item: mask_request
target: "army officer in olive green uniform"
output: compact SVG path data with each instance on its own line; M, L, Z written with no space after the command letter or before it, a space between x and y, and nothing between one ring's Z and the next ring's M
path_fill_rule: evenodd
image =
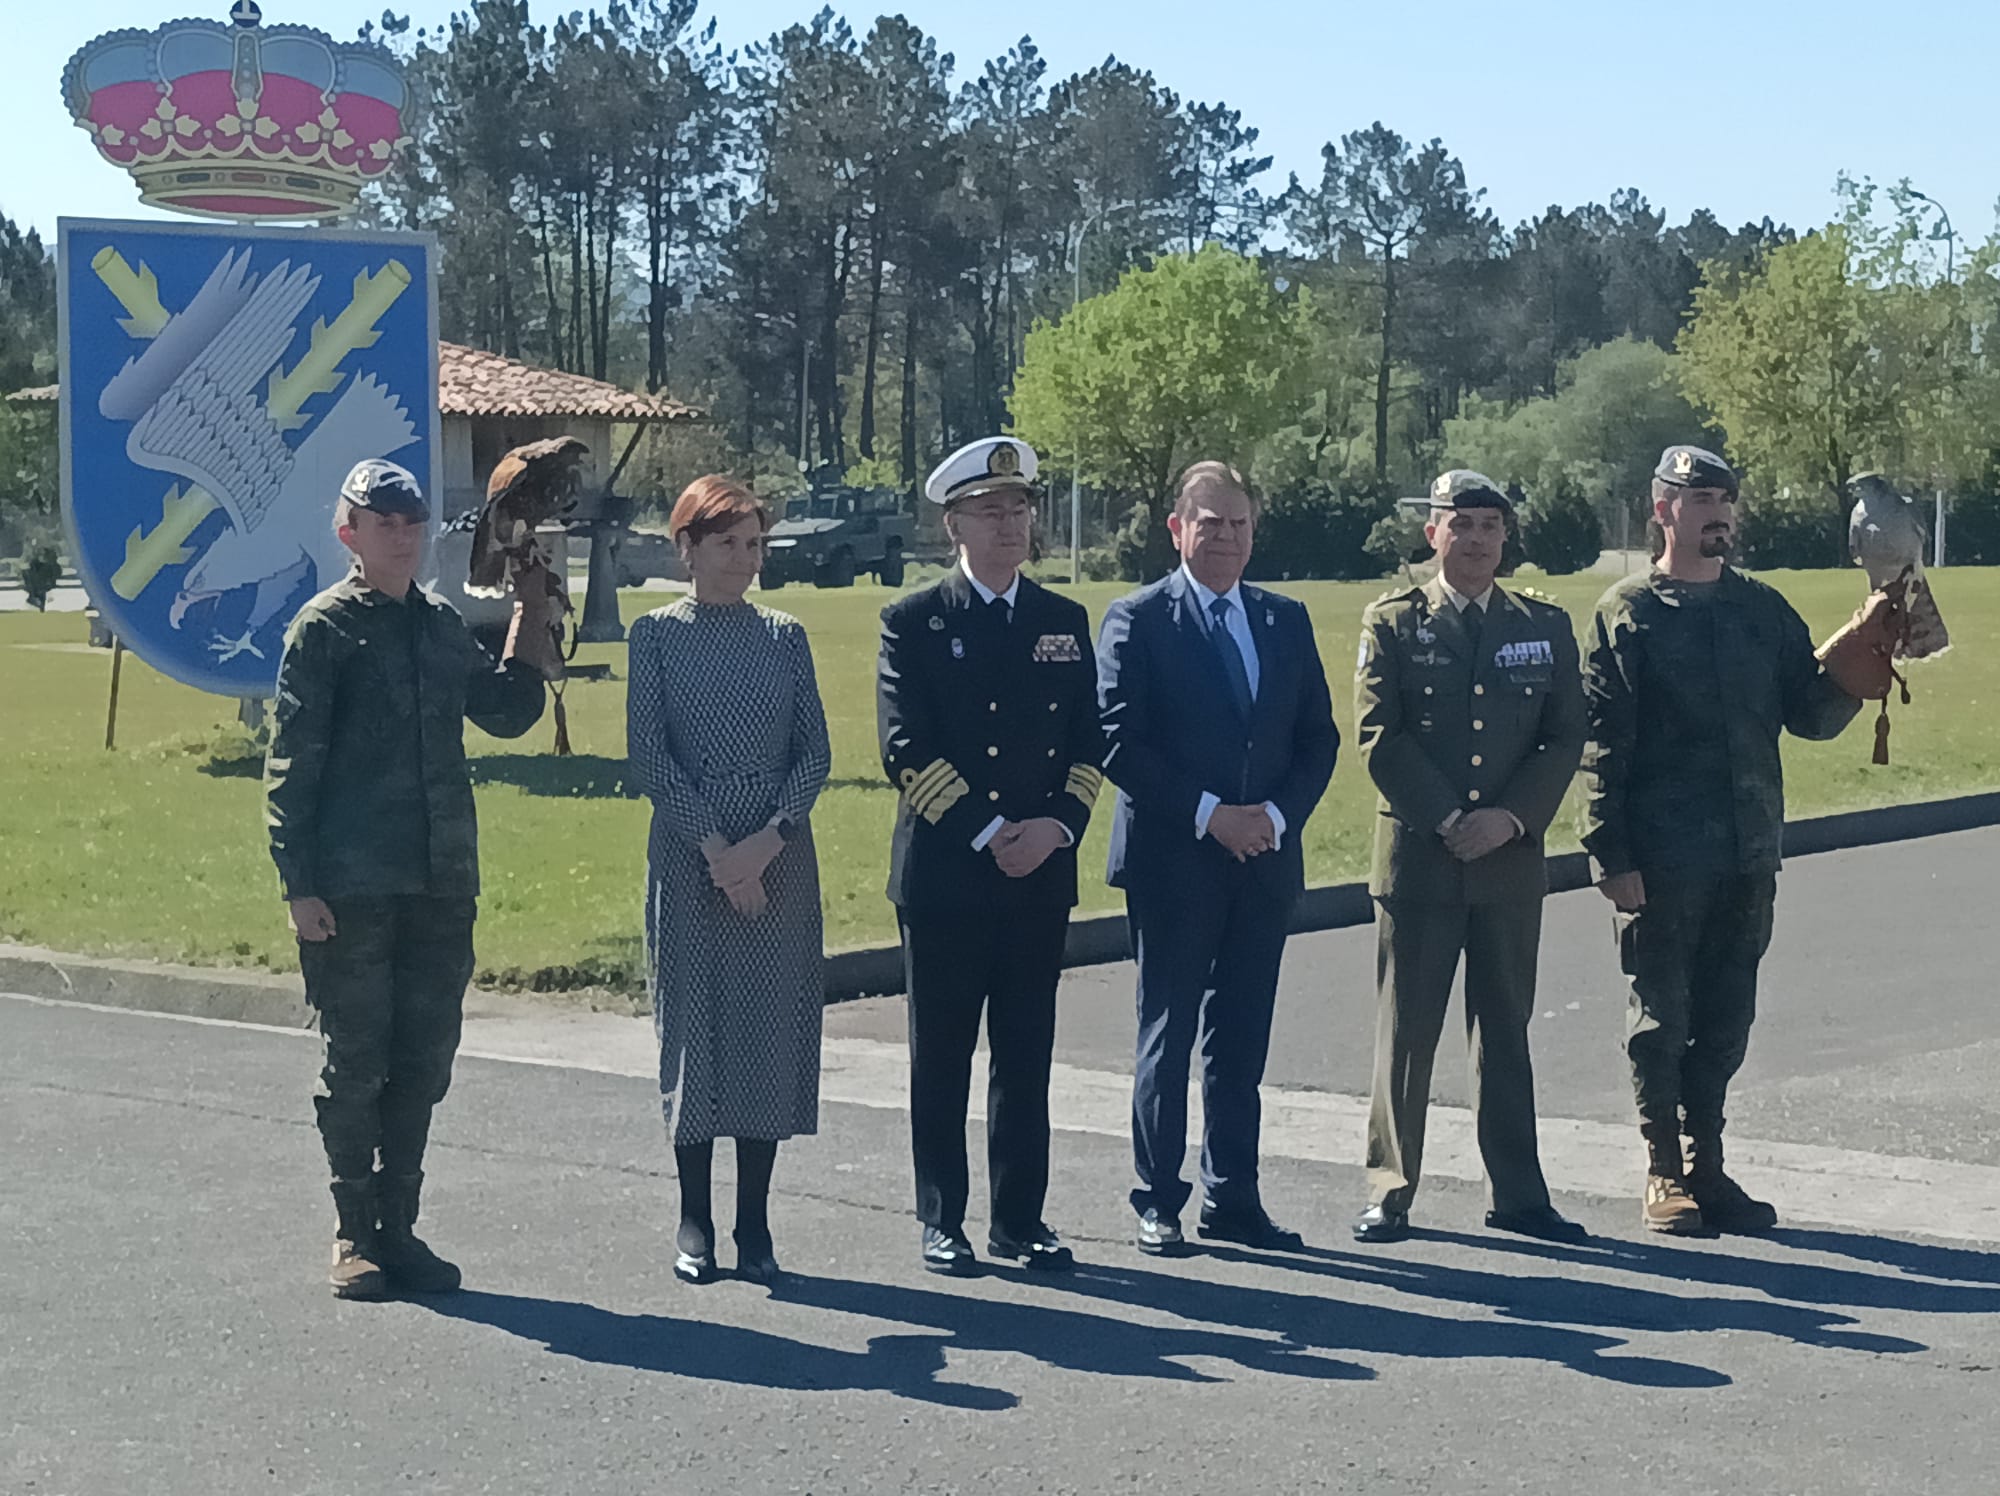
M1419 1180L1432 1068L1455 975L1463 953L1473 1104L1489 1189L1488 1227L1552 1240L1577 1241L1586 1234L1552 1207L1539 1163L1527 1029L1533 1008L1545 875L1543 836L1579 763L1586 731L1576 642L1568 615L1548 601L1495 584L1512 508L1496 483L1478 473L1456 469L1432 485L1426 534L1440 559L1440 574L1425 586L1390 593L1365 613L1355 687L1360 749L1380 796L1370 888L1377 902L1379 1015L1367 1153L1370 1204L1353 1226L1357 1240L1381 1243L1403 1239Z

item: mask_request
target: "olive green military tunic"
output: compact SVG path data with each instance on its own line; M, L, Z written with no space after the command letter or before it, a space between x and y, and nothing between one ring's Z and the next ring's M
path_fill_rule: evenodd
M1463 952L1473 1100L1493 1209L1526 1212L1549 1204L1536 1147L1532 1071L1525 1032L1533 1007L1545 871L1543 837L1576 770L1586 735L1577 646L1567 613L1534 595L1493 586L1483 613L1469 600L1470 626L1438 580L1381 597L1364 615L1356 681L1358 736L1363 759L1380 795L1369 890L1378 902L1378 1030L1368 1149L1371 1203L1406 1212L1418 1184L1432 1065L1459 959ZM1504 810L1519 827L1514 839L1469 864L1448 852L1442 830L1452 818L1486 808Z

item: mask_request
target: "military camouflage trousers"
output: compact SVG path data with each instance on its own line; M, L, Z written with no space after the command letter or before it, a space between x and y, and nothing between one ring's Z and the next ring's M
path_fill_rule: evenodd
M367 1178L379 1162L383 1175L409 1176L420 1171L434 1106L446 1095L461 1029L463 997L473 970L474 899L403 896L394 899L329 899L338 933L328 941L299 943L307 997L323 1037L323 1065L315 1095L318 1126L335 1180Z
M1744 1060L1755 1014L1757 970L1771 939L1776 874L1742 875L1687 874L1659 870L1643 872L1646 902L1642 910L1614 915L1623 971L1631 983L1626 1045L1642 1124L1684 1124L1688 1136L1715 1136L1722 1130L1727 1087Z

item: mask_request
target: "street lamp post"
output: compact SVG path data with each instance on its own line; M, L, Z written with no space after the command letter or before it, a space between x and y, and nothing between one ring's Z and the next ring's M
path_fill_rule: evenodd
M1109 214L1133 207L1131 202L1119 202L1101 207L1083 219L1079 225L1073 227L1074 234L1072 314L1080 302L1082 281L1081 273L1084 242L1090 228ZM1080 482L1078 471L1080 456L1080 447L1073 447L1070 492L1070 541L1072 586L1080 581L1081 519Z
M1954 282L1955 233L1948 212L1940 202L1913 188L1907 188L1909 197L1936 209L1942 224L1930 237L1944 239L1947 254L1946 277L1948 286ZM1945 491L1941 485L1934 490L1933 555L1931 566L1940 568L1944 565L1946 524L1947 520Z

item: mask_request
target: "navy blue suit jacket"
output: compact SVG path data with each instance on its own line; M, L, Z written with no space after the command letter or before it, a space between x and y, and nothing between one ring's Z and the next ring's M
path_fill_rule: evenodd
M1287 822L1280 848L1252 859L1242 871L1274 897L1295 898L1304 888L1302 845L1306 824L1330 781L1339 742L1327 683L1306 609L1297 601L1244 583L1241 594L1258 652L1260 682L1248 719L1241 712L1191 586L1179 568L1167 577L1111 604L1100 631L1098 653L1099 705L1105 732L1105 774L1118 788L1109 852L1108 879L1113 887L1161 889L1218 880L1237 864L1213 838L1195 836L1195 815L1204 791L1216 794L1223 804L1275 804Z

